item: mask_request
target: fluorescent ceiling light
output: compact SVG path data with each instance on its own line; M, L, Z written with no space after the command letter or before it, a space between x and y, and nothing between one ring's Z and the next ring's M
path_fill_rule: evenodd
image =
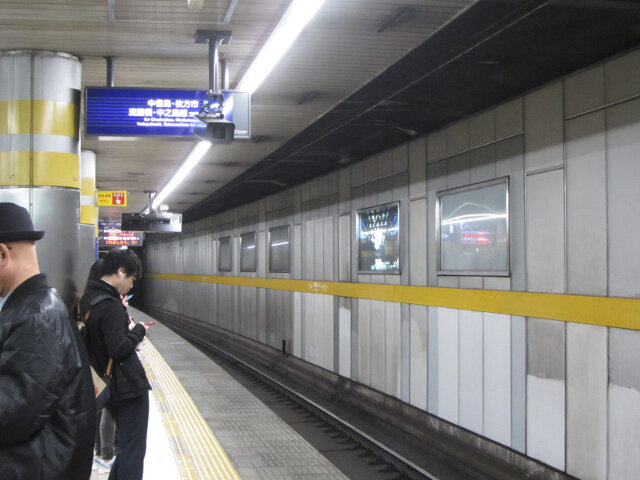
M210 148L212 144L206 141L200 141L191 152L183 163L170 180L154 199L151 207L155 210L160 203L178 186L192 169L203 157Z
M302 30L314 16L326 0L293 0L289 7L267 41L235 89L242 91L254 92L269 74L296 39Z

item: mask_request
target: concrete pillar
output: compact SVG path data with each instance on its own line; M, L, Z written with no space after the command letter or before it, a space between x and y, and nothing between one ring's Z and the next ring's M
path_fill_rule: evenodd
M46 235L37 245L40 268L47 276L51 285L57 288L65 301L78 289L78 235L80 212L80 149L79 132L81 65L77 57L65 53L21 50L0 52L0 201L10 201L27 208L37 229L46 231Z
M98 208L96 204L96 158L94 152L86 150L81 150L80 185L80 213L79 236L78 265L78 277L80 282L79 287L82 288L91 266L95 260L96 256L95 240L98 233Z

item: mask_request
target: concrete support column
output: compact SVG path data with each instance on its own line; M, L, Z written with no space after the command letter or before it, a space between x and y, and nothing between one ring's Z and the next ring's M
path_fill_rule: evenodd
M94 152L86 150L81 150L80 185L80 213L79 236L78 265L78 276L80 283L80 289L84 285L82 281L88 274L90 268L96 257L95 240L98 233L98 208L96 202L96 158Z
M58 289L65 301L78 289L78 233L80 214L80 150L79 131L81 64L77 57L65 53L21 50L0 52L0 201L10 201L27 208L37 229L46 230L46 235L37 245L40 267L54 287Z

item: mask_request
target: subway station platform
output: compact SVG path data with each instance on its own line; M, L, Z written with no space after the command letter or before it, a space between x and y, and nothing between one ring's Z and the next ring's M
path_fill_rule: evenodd
M144 480L199 480L218 479L222 480L295 479L347 479L340 471L261 401L204 354L162 324L158 323L152 326L139 354L152 384L147 450L144 473ZM95 462L91 480L107 479L110 472ZM132 308L131 315L138 321L148 322L154 319Z

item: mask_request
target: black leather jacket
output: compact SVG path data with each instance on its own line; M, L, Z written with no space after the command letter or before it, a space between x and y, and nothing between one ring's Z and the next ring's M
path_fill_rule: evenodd
M95 399L87 355L76 326L55 289L49 287L45 274L38 274L25 281L12 292L0 312L0 480L88 480L91 473L95 427Z
M87 290L80 301L80 308L83 318L87 311L91 310L86 326L89 340L89 352L92 366L98 373L103 374L106 370L109 357L114 359L110 388L111 392L111 402L115 403L142 395L151 388L144 369L135 350L138 343L142 341L146 332L144 326L139 324L129 331L129 316L121 301L120 296L116 289L102 280L91 281ZM106 294L111 296L90 308L91 299Z

